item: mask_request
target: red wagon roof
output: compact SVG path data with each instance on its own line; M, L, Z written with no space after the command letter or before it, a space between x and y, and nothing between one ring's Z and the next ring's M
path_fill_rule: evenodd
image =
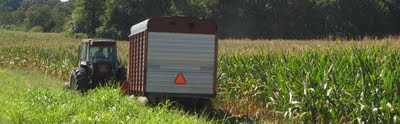
M217 27L214 21L203 19L196 18L192 17L188 17L172 16L174 17L170 17L152 18L148 19L131 27L131 32L130 36L140 33L144 31L155 32L164 32L179 33L183 33L204 34L215 34L217 31Z

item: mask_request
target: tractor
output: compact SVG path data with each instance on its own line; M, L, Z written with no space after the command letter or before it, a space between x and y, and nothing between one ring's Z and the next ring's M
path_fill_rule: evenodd
M109 82L113 82L112 85L121 85L126 79L126 68L122 65L118 59L117 54L116 40L106 39L86 39L81 41L79 51L79 58L78 67L74 68L71 73L70 81L66 83L64 87L69 89L76 90L82 92L86 92L90 89L96 88L96 87L105 85Z

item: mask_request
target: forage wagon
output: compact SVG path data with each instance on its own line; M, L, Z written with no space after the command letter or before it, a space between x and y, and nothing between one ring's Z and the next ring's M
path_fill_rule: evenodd
M189 101L194 101L198 104L209 103L209 99L216 96L217 55L218 51L217 26L213 21L189 17L165 17L161 18L151 18L132 26L129 38L129 56L127 71L127 79L123 85L123 89L128 93L137 96L146 96L150 102L156 102L166 98L171 99L177 99Z

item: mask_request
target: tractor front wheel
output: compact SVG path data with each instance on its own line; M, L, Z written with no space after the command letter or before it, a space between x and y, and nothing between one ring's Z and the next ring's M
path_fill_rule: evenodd
M72 73L70 77L69 83L66 85L70 85L69 86L65 86L66 88L71 89L71 90L76 89L76 77L74 73Z
M76 75L74 74L71 75L70 82L70 88L74 90L76 90L82 92L87 92L89 89L89 81L90 81L88 77L88 75L85 69L81 68L77 71Z

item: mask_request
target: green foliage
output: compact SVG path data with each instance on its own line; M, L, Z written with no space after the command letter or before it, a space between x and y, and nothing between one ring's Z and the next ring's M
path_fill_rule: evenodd
M144 15L143 9L143 5L141 2L128 0L108 0L106 3L104 15L100 16L101 26L95 29L98 37L106 37L111 38L126 39L129 34L130 29L129 27L140 21L145 19L143 15ZM130 20L131 21L126 21L126 20Z
M75 64L78 60L76 55L70 52L63 49L59 50L53 49L46 49L31 47L14 47L12 48L0 48L1 55L0 56L0 67L25 68L27 68L43 72L46 74L51 75L67 80L70 74L71 68L77 65Z
M320 49L316 48L302 53L294 53L289 51L260 53L251 55L245 54L220 55L219 62L218 96L217 101L222 103L222 107L232 111L241 112L257 113L260 115L272 115L282 117L292 121L302 121L305 123L363 123L398 123L400 102L399 98L400 90L399 79L400 51L396 49L392 50L383 45L359 46L353 46L345 48L335 48L334 46L324 49Z
M0 3L0 11L12 11L17 10L22 3L23 0L2 0Z
M0 1L0 25L9 25L14 24L13 20L14 21L12 12L17 10L21 4L22 2L22 0L4 0Z
M171 16L189 16L212 19L218 22L219 36L224 37L236 37L241 38L245 37L256 38L310 38L331 36L344 37L354 37L366 35L379 36L400 33L397 22L399 18L397 1L369 0L365 1L361 0L345 1L319 0L257 0L255 1L243 0L173 0L159 1L155 0L137 1L115 0L106 0L106 6L104 9L105 14L99 15L101 24L92 28L88 31L81 32L91 34L95 32L96 36L123 39L125 40L131 26L150 17Z
M322 0L259 0L255 1L235 0L220 0L220 7L218 16L220 16L219 25L220 32L222 36L233 37L251 37L258 38L262 37L267 38L307 38L324 37L331 35L342 37L351 37L369 35L379 36L385 34L398 33L400 30L393 30L393 26L397 25L395 21L391 21L386 18L391 17L395 17L400 14L390 14L385 9L397 7L390 7L395 3L390 3L379 0L356 0L344 1Z
M43 32L43 28L40 26L35 26L31 28L30 31L31 32Z
M218 0L175 0L173 1L171 1L170 14L173 15L189 16L202 18L213 19L214 17L215 11L217 11Z
M67 31L70 36L83 33L91 37L101 37L122 39L126 39L131 26L148 18L167 16L190 16L214 20L218 23L219 37L228 38L318 38L330 36L349 38L357 38L365 35L372 36L382 36L399 34L400 30L400 2L397 0L283 0L160 0L70 0L67 2L61 2L57 0L4 0L0 2L0 25L15 25L18 27L23 27L28 31L35 26L41 26L45 32L56 32ZM40 18L45 15L48 18ZM44 12L46 7L47 13Z
M38 31L40 31L40 32L44 31L48 32L51 27L53 24L49 17L51 16L49 12L48 12L51 8L51 7L47 5L42 5L38 4L30 7L27 11L25 21L24 20L26 30L34 30L33 27L42 27L42 29Z
M0 43L0 67L7 67L19 69L24 68L34 70L57 77L61 79L67 80L69 75L72 68L77 65L78 58L76 53L79 45L79 40L63 38L61 34L52 34L32 33L28 33L5 31L0 31L0 39L3 39Z
M240 43L226 42L220 45L220 49L234 48L236 52L232 54L226 52L219 55L217 97L213 103L220 108L238 114L246 114L252 117L286 119L290 121L302 121L306 123L342 123L346 122L351 123L361 122L372 123L399 123L400 95L400 72L400 51L397 44L390 44L386 42L367 42L363 45L348 45L352 43L343 44L338 42L332 45L323 47L315 47L311 45L306 48L297 48L305 50L296 50L284 44L269 51L254 53L247 48L252 47L259 49L270 49L259 46L274 42L259 42L250 46L248 42ZM71 68L76 66L78 60L77 51L79 40L66 38L59 34L27 33L4 31L0 31L0 39L4 39L0 44L0 67L37 70L67 81ZM126 59L127 45L120 41L119 52L119 58ZM7 92L12 90L0 90L0 113L2 112L1 103L1 92ZM20 116L32 119L29 115ZM283 50L280 52L275 52L278 48ZM45 93L54 94L53 90ZM325 41L317 44L326 44ZM0 89L5 86L0 84ZM235 48L235 44L241 48ZM94 116L88 113L88 117ZM85 97L81 98L90 99Z
M60 32L64 30L64 26L70 15L72 10L71 2L62 3L61 1L57 0L15 0L9 1L11 0L0 1L0 16L0 25L15 25L26 31L28 31L35 26L39 26L43 28L42 32ZM13 29L18 29L17 27Z
M105 3L104 14L100 15L101 26L90 28L91 32L95 31L97 37L104 37L122 39L127 39L128 34L129 36L130 27L148 18L154 17L169 16L173 15L188 16L196 16L206 18L213 18L213 12L218 2L212 0L208 1L195 0L189 1L184 0L176 1L168 1L150 0L142 1L120 0L106 0ZM87 31L82 33L88 33Z
M169 3L168 1L150 0L143 1L121 0L106 0L106 5L104 9L104 14L100 16L101 26L95 29L96 33L96 36L100 37L104 37L122 39L126 39L129 34L131 26L136 24L150 17L154 17L167 16L168 14L168 9Z
M95 36L96 34L95 30L99 27L101 23L99 18L104 12L105 0L78 0L75 5L75 8L72 15L72 21L70 22L68 32L71 34L80 33L84 33L91 37Z

